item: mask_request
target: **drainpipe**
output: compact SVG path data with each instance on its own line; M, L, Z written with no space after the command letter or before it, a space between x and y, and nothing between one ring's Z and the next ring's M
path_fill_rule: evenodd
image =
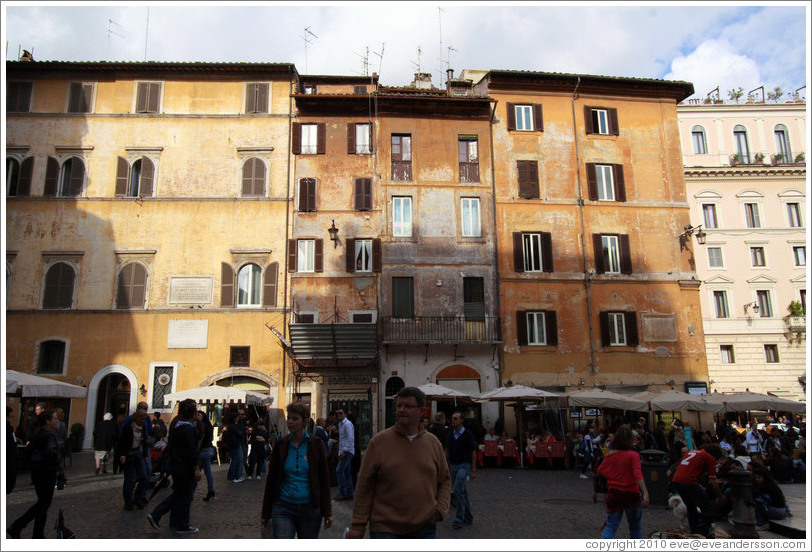
M492 212L494 228L493 237L494 242L493 247L494 263L496 288L495 293L495 312L501 321L501 292L499 262L498 254L499 250L498 243L498 231L496 231L497 219L497 204L495 181L494 145L493 128L493 122L495 114L495 110L498 100L492 100L492 106L489 123L491 167L492 193ZM501 369L503 365L503 348L499 346L498 364L496 369L497 383L496 387L501 387L502 383L501 379L502 375ZM501 337L502 332L501 323L497 326Z
M588 268L588 263L586 251L585 229L584 216L584 203L580 170L580 158L578 142L578 136L575 109L575 101L578 88L580 84L580 75L578 78L571 100L574 139L576 158L576 174L578 189L578 202L581 230L581 239L583 263L584 281L586 296L587 316L589 335L590 359L589 369L593 371L595 363L594 331L592 317L591 292L591 279Z
M284 245L284 275L283 326L283 335L289 339L288 331L289 327L288 296L288 281L289 277L287 247L290 237L290 211L292 202L290 200L291 162L291 149L293 104L293 100L295 68L291 68L290 74L289 115L288 141L286 153L287 157L287 173L286 194L285 198L286 208L285 240ZM285 386L287 396L286 373L286 365L287 355L283 355L282 374L282 385Z

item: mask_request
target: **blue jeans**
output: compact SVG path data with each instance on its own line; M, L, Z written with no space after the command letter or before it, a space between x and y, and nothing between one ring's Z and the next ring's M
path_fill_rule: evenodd
M781 508L769 505L768 500L763 497L756 497L754 500L755 522L758 527L766 524L772 519L779 520L785 519L787 510L786 508Z
M230 481L242 478L244 460L242 447L237 446L235 447L229 447L229 452L231 456L227 478Z
M208 487L208 492L214 492L214 485L211 467L211 462L215 455L215 449L212 447L201 450L200 455L200 466L206 478Z
M452 485L452 493L454 502L456 506L456 515L454 523L471 523L473 520L470 503L467 493L466 482L472 469L471 463L463 463L461 464L450 464L449 466Z
M273 535L275 539L292 539L296 537L300 539L314 539L318 538L322 516L319 508L315 508L308 504L295 504L284 501L278 500L272 506L272 517Z
M635 506L622 509L611 513L607 512L606 519L601 538L604 539L610 539L614 538L622 519L624 512L626 514L629 527L629 538L634 539L638 539L642 538L642 503Z
M349 497L353 497L354 495L353 478L352 480L351 465L353 455L349 453L345 453L343 457L338 460L336 471L339 489L339 494Z
M135 500L146 499L148 483L148 477L146 469L146 462L144 457L140 455L136 456L132 455L127 455L123 466L124 468L123 497L126 504L131 503Z
M173 481L172 494L165 499L150 513L157 522L163 515L171 511L170 522L180 529L188 528L190 524L190 509L197 483L194 478L182 477L177 477L173 474Z
M370 539L434 539L436 536L436 525L432 523L427 523L419 529L411 533L401 535L392 533L382 532L370 532Z

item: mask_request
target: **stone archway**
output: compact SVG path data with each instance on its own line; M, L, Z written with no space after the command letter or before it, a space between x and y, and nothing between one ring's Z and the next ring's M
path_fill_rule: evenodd
M137 378L133 371L122 365L108 365L95 373L88 385L88 396L85 423L85 430L82 445L82 449L89 449L93 447L92 439L93 431L95 428L95 417L98 401L98 396L100 385L104 378L111 374L120 374L126 378L130 384L129 412L134 411L138 401L137 394Z
M249 377L260 381L267 384L272 394L275 387L278 391L278 382L272 377L266 373L258 370L247 368L232 368L211 374L200 382L200 386L203 387L213 385L222 380L234 377Z

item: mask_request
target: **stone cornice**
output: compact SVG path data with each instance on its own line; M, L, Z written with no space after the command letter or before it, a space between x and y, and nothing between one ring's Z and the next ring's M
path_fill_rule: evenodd
M729 166L707 167L685 167L684 174L686 179L719 178L730 178L739 180L744 179L762 179L767 178L771 179L792 178L804 179L806 175L806 165L792 165L786 164L775 166Z

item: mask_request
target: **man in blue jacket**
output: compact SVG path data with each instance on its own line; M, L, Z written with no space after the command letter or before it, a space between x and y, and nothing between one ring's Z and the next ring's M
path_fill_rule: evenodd
M453 501L456 506L456 515L451 527L458 529L465 525L473 524L473 517L466 487L467 478L475 479L476 475L476 458L477 444L472 432L464 428L463 421L463 416L461 412L454 412L451 418L452 429L449 433L447 439L447 453L452 485L452 495Z

